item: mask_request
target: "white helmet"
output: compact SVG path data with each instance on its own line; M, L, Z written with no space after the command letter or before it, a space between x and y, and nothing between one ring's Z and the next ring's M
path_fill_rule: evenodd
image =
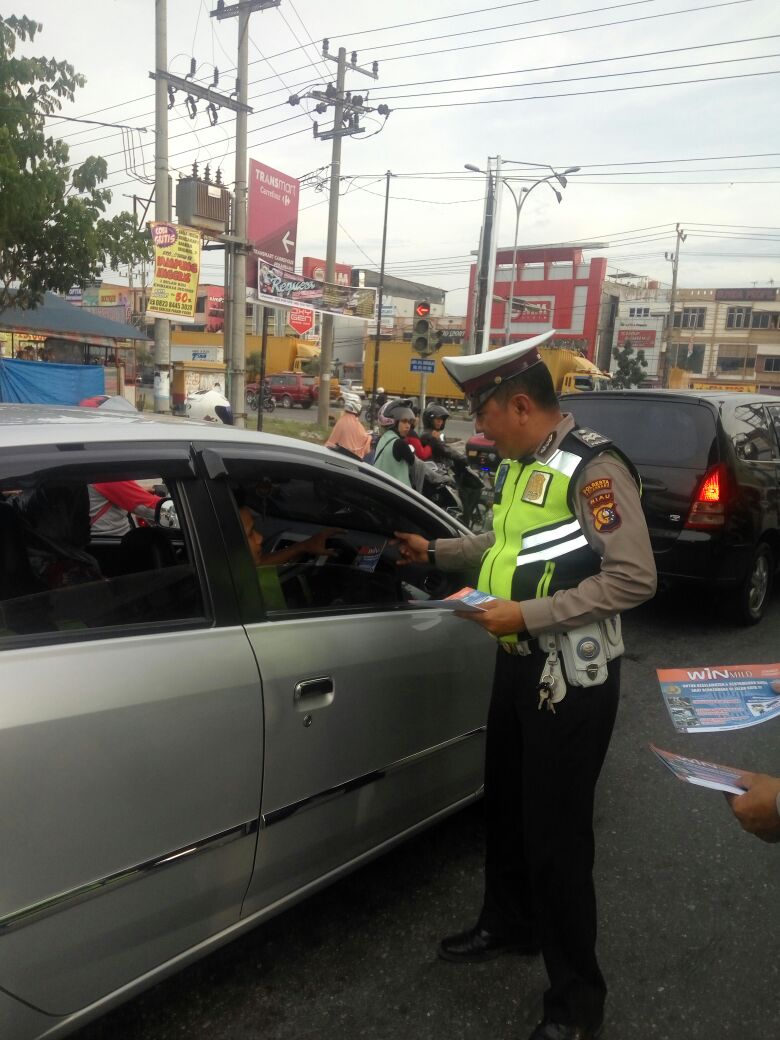
M344 403L343 407L345 412L351 413L357 416L361 414L363 404L360 398L357 394L344 392L343 397Z
M220 422L233 426L233 413L228 400L218 389L204 389L190 392L185 401L185 410L188 418L197 419L213 422Z

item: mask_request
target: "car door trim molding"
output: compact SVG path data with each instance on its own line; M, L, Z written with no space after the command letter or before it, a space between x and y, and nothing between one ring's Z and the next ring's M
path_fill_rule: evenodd
M254 819L174 850L163 855L109 875L102 878L41 901L0 917L0 937L10 931L36 922L44 918L101 895L109 889L115 891L120 887L138 880L154 871L165 868L186 858L219 848L257 832L260 820Z
M382 779L393 773L406 769L417 762L468 740L486 731L486 726L480 726L470 731L397 760L386 767L371 771L337 785L265 813L261 814L262 827L267 828L300 812L320 805L324 802L345 795Z

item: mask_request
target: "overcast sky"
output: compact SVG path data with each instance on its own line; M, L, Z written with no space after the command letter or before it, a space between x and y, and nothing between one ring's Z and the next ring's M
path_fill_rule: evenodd
M485 166L488 154L557 168L582 167L569 181L561 205L543 184L528 199L521 213L519 243L607 240L610 272L628 271L670 281L664 251L673 249L677 221L689 232L680 257L680 286L780 285L779 147L776 143L780 64L780 4L775 0L528 0L518 3L453 0L360 0L282 0L281 6L251 18L249 156L299 177L329 164L331 143L314 140L309 115L313 101L293 109L285 102L292 91L321 87L333 77L336 64L320 59L320 40L357 50L361 66L379 60L378 83L351 72L347 86L393 109L387 123L367 121L364 135L343 142L338 260L361 266L379 266L386 169L392 170L387 268L449 290L448 312L465 312L468 254L477 246L484 195L484 177L464 171L464 162ZM33 17L45 25L32 50L71 62L88 81L64 114L149 128L133 135L138 165L153 175L154 0L14 0L5 10ZM168 0L169 70L184 77L194 56L199 80L210 80L214 64L220 69L219 90L234 89L237 19L220 22L208 16L217 0ZM234 116L225 109L212 129L202 103L195 121L189 119L180 93L170 114L171 169L186 174L195 160L222 166L228 184L234 180ZM94 153L106 156L119 207L130 205L124 194L148 195L150 188L127 173L120 129L51 121L51 130L68 141L73 161ZM297 254L324 256L327 220L327 191L302 191ZM499 240L511 247L516 210L505 195ZM528 186L542 174L516 164L513 168ZM203 280L213 279L221 265L210 261Z

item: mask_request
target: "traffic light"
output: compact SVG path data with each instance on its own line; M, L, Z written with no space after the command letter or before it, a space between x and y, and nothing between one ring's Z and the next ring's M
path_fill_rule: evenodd
M427 300L415 302L411 344L413 350L422 356L426 356L434 352L436 348L434 341L435 337L430 318L430 304Z

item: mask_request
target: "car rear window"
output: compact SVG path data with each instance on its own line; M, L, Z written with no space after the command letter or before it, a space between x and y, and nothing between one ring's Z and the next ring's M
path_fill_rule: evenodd
M701 469L707 467L716 430L714 414L707 408L687 401L664 399L653 400L634 398L621 399L616 396L607 399L581 395L577 399L564 402L564 409L571 408L578 424L595 430L610 438L636 465L657 465L686 467Z

